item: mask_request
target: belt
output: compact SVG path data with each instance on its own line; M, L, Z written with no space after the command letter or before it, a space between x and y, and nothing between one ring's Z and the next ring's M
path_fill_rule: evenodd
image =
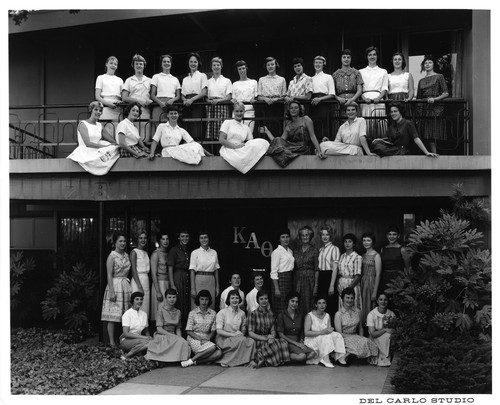
M207 272L199 271L195 271L195 275L213 276L214 276L214 272Z
M363 91L363 93L372 92L376 92L381 93L381 91L379 90L367 90Z

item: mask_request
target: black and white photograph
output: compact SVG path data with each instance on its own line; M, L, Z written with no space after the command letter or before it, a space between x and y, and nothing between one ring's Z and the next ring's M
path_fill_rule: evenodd
M155 396L200 395L211 403L257 398L267 403L276 395L296 395L292 401L323 399L351 404L490 404L494 399L493 376L492 243L495 234L492 219L492 134L495 127L495 8L491 2L389 2L249 3L209 2L133 4L22 2L4 8L1 120L8 133L8 161L4 156L2 258L9 256L10 273L2 272L5 333L1 341L0 400L10 405L40 399L98 400L151 401Z

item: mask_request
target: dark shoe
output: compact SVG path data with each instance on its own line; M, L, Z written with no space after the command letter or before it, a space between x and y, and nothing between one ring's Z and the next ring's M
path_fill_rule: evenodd
M342 363L338 361L336 363L341 367L349 367L350 365L348 362L344 363Z

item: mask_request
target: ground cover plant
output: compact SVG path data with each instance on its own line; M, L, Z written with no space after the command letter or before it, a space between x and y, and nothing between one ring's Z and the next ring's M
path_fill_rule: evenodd
M75 331L51 331L39 328L15 329L11 331L11 393L37 395L45 394L58 395L66 394L79 395L96 394L111 388L136 376L156 368L163 367L162 363L147 360L142 356L137 356L127 361L120 360L121 350L112 348L104 344L86 344L79 341L82 335Z

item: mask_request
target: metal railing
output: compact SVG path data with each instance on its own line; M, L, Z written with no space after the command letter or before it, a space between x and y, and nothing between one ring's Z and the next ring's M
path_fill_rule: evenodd
M77 146L77 126L79 121L88 117L87 104L61 105L10 106L9 129L9 159L31 159L64 158ZM431 117L419 115L418 104L428 104L424 101L413 100L405 104L405 114L416 123L417 130L427 123L432 122L444 131L443 140L438 140L438 151L445 154L460 155L470 155L469 111L467 102L462 99L445 99L438 104L445 106L442 116ZM204 107L212 104L205 102L199 102L202 112L200 117L182 118L182 104L177 104L181 112L180 126L188 130L195 139L211 152L217 154L220 145L218 141L218 130L224 119L232 117L232 103L225 103L228 107L228 116L221 118L207 118ZM335 101L327 101L328 106L327 113L320 116L315 115L309 103L304 104L306 111L313 118L316 135L319 141L325 136L333 140L341 124L346 120L343 107ZM254 137L265 137L262 128L265 124L275 137L281 135L285 122L283 102L277 114L275 108L271 114L265 103L255 101L254 105L256 116L247 121L253 122ZM391 99L380 102L386 105L373 111L372 115L363 117L367 120L368 135L371 138L384 137L389 114L386 110ZM149 143L159 124L167 121L167 114L163 112L157 120L137 120L142 139ZM118 121L102 120L101 123L113 134L119 121L123 116ZM207 133L208 122L215 122L216 130Z

